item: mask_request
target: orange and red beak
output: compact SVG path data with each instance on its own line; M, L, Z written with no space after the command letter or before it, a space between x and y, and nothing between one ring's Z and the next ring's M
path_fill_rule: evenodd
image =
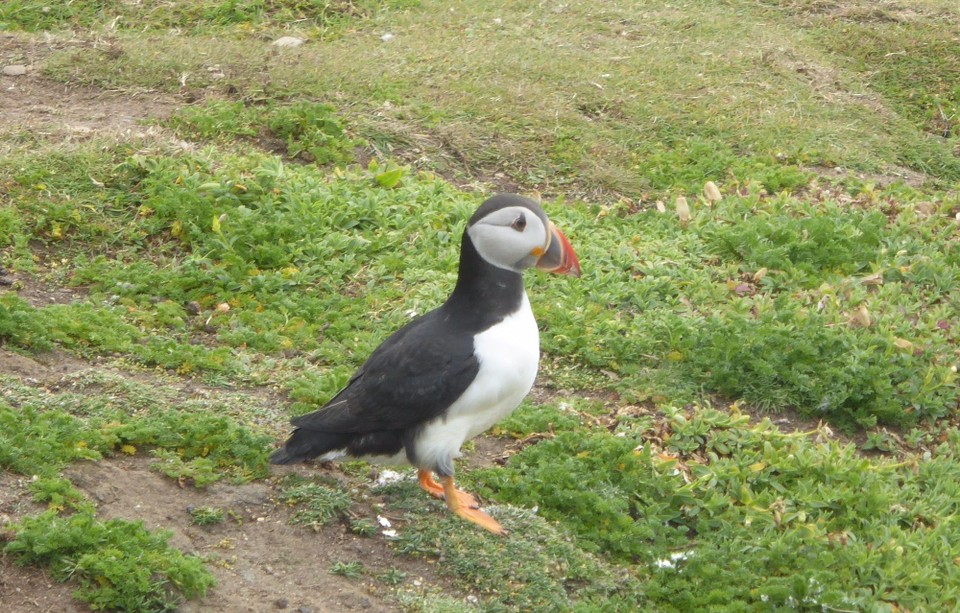
M537 261L536 268L543 271L579 277L581 276L581 268L576 254L567 238L553 223L549 222L548 242Z

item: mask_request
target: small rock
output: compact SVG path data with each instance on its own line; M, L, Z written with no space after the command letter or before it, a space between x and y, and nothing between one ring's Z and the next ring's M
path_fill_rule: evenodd
M381 40L384 42L387 42L391 40L396 37L391 33L386 33L381 36Z
M297 37L288 36L284 36L274 41L272 45L279 47L296 47L300 46L305 43L305 40Z
M15 64L6 66L2 69L2 73L7 76L21 76L27 74L27 67L24 65Z

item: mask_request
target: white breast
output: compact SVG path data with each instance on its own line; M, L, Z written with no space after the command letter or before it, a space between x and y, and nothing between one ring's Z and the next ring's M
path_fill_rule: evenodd
M463 442L486 430L513 411L532 388L537 372L539 360L539 332L527 297L524 293L520 308L502 321L474 337L475 355L479 362L479 370L475 379L460 398L452 405L443 417L436 418L424 427L416 441L417 458L426 466L447 466L451 459L461 456L459 450Z

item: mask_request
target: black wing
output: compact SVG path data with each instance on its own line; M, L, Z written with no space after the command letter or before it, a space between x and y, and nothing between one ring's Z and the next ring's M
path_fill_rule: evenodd
M474 354L473 334L455 333L447 324L442 310L432 312L402 328L380 345L353 376L347 386L319 410L296 418L292 422L297 428L332 433L364 433L387 430L397 431L406 429L437 416L460 396L474 379L479 369L479 363Z

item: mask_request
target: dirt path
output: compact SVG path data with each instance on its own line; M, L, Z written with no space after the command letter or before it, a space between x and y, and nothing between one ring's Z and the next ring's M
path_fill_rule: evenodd
M11 76L0 73L0 134L27 131L54 138L62 138L65 142L97 136L132 138L146 136L157 129L141 124L145 119L160 119L168 117L182 102L175 97L151 92L135 93L102 90L93 87L59 83L42 77L39 70L42 60L54 51L68 47L89 46L79 41L33 38L22 35L0 33L0 67L24 66L26 74Z
M78 464L65 472L72 482L97 502L99 513L103 518L142 519L148 528L173 530L171 544L182 551L211 557L216 561L210 565L219 585L201 602L187 603L181 611L222 611L251 612L288 608L294 611L359 611L382 612L395 610L378 591L382 586L366 579L353 580L331 574L328 570L334 562L362 561L367 572L374 576L392 568L393 558L382 539L354 537L343 525L334 525L319 532L288 524L290 510L275 502L276 494L271 483L258 482L240 486L215 484L203 491L190 487L182 488L148 468L149 459L131 458L114 461ZM223 523L202 527L192 524L188 509L194 506L210 506L223 509L227 518Z

